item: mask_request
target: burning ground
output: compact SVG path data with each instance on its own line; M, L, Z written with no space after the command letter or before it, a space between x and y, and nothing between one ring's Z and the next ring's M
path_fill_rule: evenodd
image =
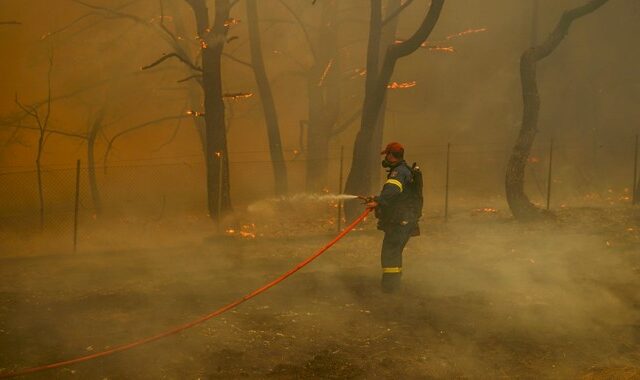
M378 290L380 234L370 220L305 269L266 293L213 320L178 335L127 352L62 369L33 375L29 378L144 378L357 378L635 378L640 376L640 295L640 214L629 206L606 209L564 209L553 222L523 225L491 207L456 213L447 224L430 217L423 224L423 236L411 241L405 253L404 292L389 297ZM255 289L290 268L330 239L332 224L306 210L306 225L299 219L283 217L278 225L267 224L269 207L261 207L262 217L253 215L255 237L215 236L193 220L189 236L167 244L177 225L146 224L148 236L164 236L153 249L96 249L74 255L52 254L27 257L5 254L0 269L2 276L0 318L0 367L3 371L67 359L145 337L201 316Z

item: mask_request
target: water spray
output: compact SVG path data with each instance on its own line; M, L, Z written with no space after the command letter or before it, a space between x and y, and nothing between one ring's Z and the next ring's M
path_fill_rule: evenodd
M336 194L314 193L301 193L288 196L284 196L275 198L271 198L255 202L248 206L248 212L255 212L267 209L279 203L292 203L315 202L329 202L333 201L335 202L358 199L364 199L360 196L349 194Z

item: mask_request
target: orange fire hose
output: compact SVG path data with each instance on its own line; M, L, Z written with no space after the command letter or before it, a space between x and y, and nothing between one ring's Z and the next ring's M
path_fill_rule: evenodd
M13 371L0 374L0 379L9 378L61 367L91 360L134 348L178 333L202 323L225 312L262 293L281 282L302 268L321 255L354 228L370 213L371 209L366 209L357 219L348 226L330 242L290 270L281 275L272 281L236 300L210 313L192 321L158 334L138 340L134 342L118 346L99 352L84 356L40 366Z

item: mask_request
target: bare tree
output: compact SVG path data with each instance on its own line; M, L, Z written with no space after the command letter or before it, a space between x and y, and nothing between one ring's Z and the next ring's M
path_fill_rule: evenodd
M535 206L524 193L524 179L525 167L536 136L537 130L540 101L537 84L537 63L551 54L558 46L568 33L570 27L575 20L593 12L605 4L608 0L591 0L586 4L564 12L556 27L544 41L525 50L520 59L520 69L523 99L523 114L520 132L515 144L506 170L505 185L508 204L515 218L521 220L528 220L537 219L550 214Z
M351 168L346 181L345 192L352 194L369 194L372 190L372 179L377 169L373 164L380 147L376 143L376 129L389 82L397 61L401 58L410 55L424 43L437 23L445 0L433 0L427 12L420 25L410 38L402 42L392 44L387 47L381 47L382 27L386 21L382 19L382 0L371 0L371 10L367 56L367 74L365 86L365 95L362 112L361 125L355 141ZM352 219L356 214L356 203L348 202L345 206L345 213L348 220ZM385 49L380 65L381 48Z
M44 199L42 181L42 174L41 159L44 148L46 135L51 113L51 73L53 69L53 56L51 52L49 56L49 66L47 76L47 98L44 115L40 114L39 107L25 105L20 102L17 95L15 97L15 102L24 112L35 120L39 132L35 163L36 167L39 202L40 228L42 232L44 225Z

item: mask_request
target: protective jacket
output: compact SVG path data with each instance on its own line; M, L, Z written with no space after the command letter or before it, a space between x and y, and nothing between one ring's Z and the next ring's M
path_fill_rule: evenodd
M410 200L411 196L413 176L412 171L403 159L389 168L386 181L379 195L373 198L379 204L376 208L376 216L379 220L378 225L379 229L384 230L390 226L396 225L417 224L419 216L416 211Z

